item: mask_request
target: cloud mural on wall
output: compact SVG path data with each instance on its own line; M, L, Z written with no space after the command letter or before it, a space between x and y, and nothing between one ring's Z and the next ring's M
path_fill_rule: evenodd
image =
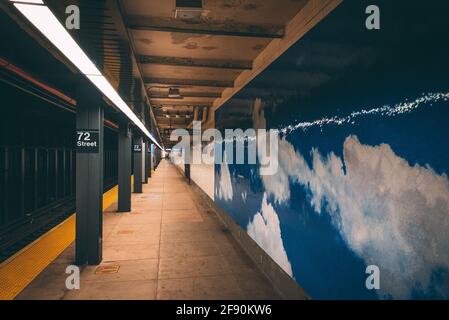
M280 131L285 134L291 134L296 130L300 129L304 132L313 127L322 127L330 125L334 125L339 126L347 124L353 124L364 118L373 116L394 117L411 112L420 107L427 106L432 106L433 103L441 102L445 102L449 100L449 93L438 92L440 93L426 93L416 98L399 102L393 105L386 105L368 108L363 108L358 111L354 111L348 115L344 116L338 116L326 117L318 120L302 122L282 128ZM274 197L275 202L278 204L286 203L290 198L289 176L292 176L291 172L295 172L294 176L306 175L305 172L298 172L299 168L305 168L306 165L302 157L297 157L293 146L284 139L279 142L279 169L276 175L268 176L261 176L266 188L267 192ZM253 124L254 128L266 128L266 120L264 115L263 104L261 98L256 98L253 107Z
M392 105L387 105L372 107L364 107L345 116L338 116L326 117L312 121L299 122L288 126L279 130L284 134L293 132L299 129L305 131L310 128L315 127L323 127L329 125L335 125L339 126L347 124L354 124L365 117L370 116L395 117L414 111L416 109L425 105L430 106L434 103L449 101L449 93L445 92L439 92L435 93L426 93L414 99L402 101Z
M285 145L289 143L283 139L279 141L278 157L279 165L276 174L272 175L260 175L264 183L265 188L268 194L274 196L275 202L279 204L288 200L290 197L289 176L284 167L288 165L289 161L284 161L285 154L282 152L289 150ZM258 129L266 129L266 121L261 97L254 100L252 112L253 128ZM259 160L265 161L265 156L261 151L259 147L257 150ZM267 142L267 150L269 150L269 138L264 138ZM285 147L280 147L283 143Z
M247 197L247 193L248 192L244 191L241 193L242 201L245 202L246 202Z
M231 167L234 196L231 203L222 200L216 201L243 228L281 265L290 265L297 282L313 299L353 299L400 298L426 299L449 298L449 160L446 120L449 114L449 94L447 82L448 49L440 44L447 22L435 0L427 6L408 6L406 15L402 14L404 6L394 1L381 1L391 14L385 17L391 27L380 37L373 37L347 17L363 9L359 2L345 1L335 10L217 110L214 122L219 129L251 126L256 129L277 129L284 138L278 143L279 167L276 175L261 175L257 167ZM365 267L376 264L380 270L380 290L368 290L365 286ZM427 29L409 33L407 27L411 17L426 21ZM326 74L329 80L325 82L306 81L309 74ZM220 167L216 165L216 188L217 192ZM248 190L247 200L240 196L242 190ZM243 173L244 179L235 179L238 173Z
M395 154L389 145L370 146L361 144L356 136L348 136L343 144L343 160L332 152L323 157L316 148L312 150L312 167L309 166L301 154L295 151L293 146L283 138L279 145L279 175L262 177L266 192L278 202L282 203L289 199L290 191L278 187L291 182L300 184L310 192L310 204L318 214L330 214L333 223L352 250L365 260L366 264L375 264L381 268L381 294L389 294L396 298L408 298L415 289L427 290L432 284L434 272L444 270L443 275L447 279L440 280L435 291L449 287L449 277L447 273L449 267L449 180L445 174L439 175L430 166L411 165L405 160ZM441 291L440 296L449 297L449 293Z
M252 108L252 116L253 128L256 129L266 129L266 120L265 118L263 106L262 99L258 97L254 100Z
M260 210L260 211L255 214L253 218L249 223L247 227L247 231L250 237L256 241L260 247L264 249L269 255L285 272L291 276L293 275L291 264L286 253L281 235L280 221L279 220L278 215L272 205L267 201L267 194L264 193Z
M228 165L226 161L226 155L225 153L222 164L220 166L221 170L220 171L218 183L218 189L216 192L217 197L226 201L232 201L233 197L233 189L230 171Z
M264 185L266 192L270 195L274 197L274 201L278 204L286 204L289 199L291 194L289 182L290 179L302 174L298 170L301 168L305 168L306 164L304 159L296 154L293 145L284 139L280 139L278 149L278 172L274 175L262 175L260 176Z

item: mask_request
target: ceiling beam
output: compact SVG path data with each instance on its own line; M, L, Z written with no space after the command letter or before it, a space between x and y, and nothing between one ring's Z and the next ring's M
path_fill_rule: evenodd
M208 107L212 106L212 101L211 103L196 101L198 102L192 101L193 102L188 101L184 101L180 100L175 102L176 101L163 101L152 99L151 100L151 105L154 106L159 106L157 105L166 106L191 106Z
M246 37L250 37L276 39L282 38L284 34L284 30L283 26L263 25L254 25L239 23L234 20L232 24L225 22L218 22L195 20L195 23L189 20L183 20L174 18L162 17L146 17L131 15L128 18L128 28L134 30L144 30L168 32L202 34L223 36Z
M211 59L196 59L180 57L151 56L147 55L140 55L136 58L140 64L156 64L160 65L181 66L190 67L213 68L222 69L245 70L252 70L252 61L227 60Z
M190 121L177 121L179 122L172 121L175 119L179 120L179 119L172 117L171 121L170 122L168 118L162 118L162 117L158 120L160 121L159 126L159 127L163 128L176 127L181 128L185 128L186 126L186 122L188 123L191 122L191 119L187 119ZM164 122L164 119L166 119L166 122ZM183 120L185 120L184 118Z
M181 92L181 96L184 98L219 98L221 97L221 93L219 92ZM181 99L179 98L171 98L167 95L163 95L159 93L155 94L152 94L150 90L149 94L151 99Z
M226 88L233 87L234 83L233 81L229 81L223 80L219 81L215 80L191 79L182 79L160 78L145 78L144 81L146 85L157 86L157 85L186 86L212 87Z
M207 122L202 126L205 128L214 128L214 111L221 107L227 101L243 88L289 48L301 38L310 30L338 6L344 0L309 0L306 4L288 23L285 28L285 36L281 39L271 41L259 54L253 61L253 69L250 71L243 71L235 80L235 86L228 88L224 90L221 98L215 100L211 109L211 116Z
M116 0L106 0L105 7L109 9L111 13L111 17L114 22L115 28L119 37L120 42L127 44L130 50L129 54L130 54L133 66L135 66L138 78L142 88L146 88L143 79L143 74L138 63L137 64L136 57L135 48L131 34L127 27L125 22L123 13L125 12L121 2ZM149 112L150 122L154 121L156 125L155 132L156 133L154 138L157 140L162 140L157 123L157 121L154 115L152 108L149 108ZM142 94L148 101L148 94L146 90L142 90ZM132 75L134 77L134 71Z
M186 118L185 116L179 115L179 117L176 117L176 114L170 114L170 118L168 118L164 115L158 115L158 117L161 122L160 121L160 125L166 124L170 124L170 122L173 124L178 124L178 125L183 122L186 122L186 119L192 119L190 118Z

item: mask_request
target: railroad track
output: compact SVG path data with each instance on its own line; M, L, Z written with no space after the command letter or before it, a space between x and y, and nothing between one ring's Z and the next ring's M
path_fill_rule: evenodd
M74 197L68 197L57 202L38 211L14 224L10 225L5 228L0 229L0 263L4 261L40 237L75 213L76 209ZM116 179L108 179L105 183L104 192L105 192L112 188L116 183Z
M62 222L75 212L75 201L74 196L60 201L48 207L39 211L28 217L20 220L20 221L9 226L0 231L0 263L6 260L17 252Z

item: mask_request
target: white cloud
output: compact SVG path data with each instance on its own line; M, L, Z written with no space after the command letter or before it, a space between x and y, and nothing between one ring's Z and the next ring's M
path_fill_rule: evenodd
M275 174L269 175L260 175L267 193L274 197L274 201L278 204L283 203L289 200L290 196L289 176L294 169L297 168L304 167L304 163L297 163L303 161L302 157L298 158L292 145L284 139L280 139L278 147L278 167ZM256 98L253 105L252 116L253 114L253 127L256 129L266 129L266 121L262 102L261 98ZM266 156L261 152L260 148L257 149L259 160L266 162ZM269 143L269 139L265 138L267 143L267 150L270 150Z
M252 113L253 121L253 128L256 129L266 129L266 121L263 108L262 99L257 97L254 101Z
M311 191L311 204L315 211L320 214L325 212L331 215L332 221L352 250L369 264L377 264L381 269L381 293L388 293L397 298L408 298L414 288L427 289L431 283L432 273L438 268L449 269L449 180L445 174L439 175L428 166L409 165L407 161L396 155L389 145L370 146L361 144L355 136L349 136L343 144L343 159L331 153L323 157L317 149L312 150L312 168L285 138L279 141L279 164L277 174L260 176L268 195L273 197L275 202L279 204L288 202L291 196L290 183L300 183ZM393 116L408 112L420 106L433 101L447 101L449 94L428 94L411 102L403 102L392 107L388 106L351 114L354 119L362 115L381 114ZM253 128L266 128L266 123L261 100L256 98L253 110ZM442 297L449 298L449 280L446 274L435 289ZM315 123L321 126L327 123L351 123L355 120L342 121L337 118Z
M272 205L268 203L266 194L264 194L260 212L257 212L252 221L248 224L247 229L249 236L255 240L270 256L283 270L291 276L293 275L292 268L287 256L281 236L281 232L279 218Z
M279 204L287 202L290 198L290 187L289 182L292 178L304 175L307 172L300 172L306 165L304 159L296 154L294 147L289 142L284 139L280 139L278 147L278 169L275 175L260 175L261 179L268 194L274 197L275 202Z
M411 166L403 159L396 155L389 145L370 146L361 144L355 136L349 136L343 145L343 160L332 152L324 157L316 149L312 150L313 165L311 169L300 154L295 152L293 146L284 139L279 143L280 177L262 177L266 190L279 202L288 201L291 190L281 189L281 185L290 181L297 182L311 190L311 204L317 213L329 213L334 223L352 250L365 260L366 264L377 264L381 269L381 292L391 294L396 298L407 298L417 285L425 289L429 287L432 273L438 267L449 268L449 182L446 175L439 175L430 168L417 165ZM446 290L444 294L448 298L449 279L445 279L436 290ZM342 171L345 164L346 172Z
M247 196L247 192L245 191L244 190L241 194L241 195L243 202L246 202Z
M226 161L226 156L225 154L222 164L220 165L221 167L219 179L218 184L218 189L216 193L218 198L222 199L226 201L231 201L233 198L233 188L232 183L231 176L228 165Z

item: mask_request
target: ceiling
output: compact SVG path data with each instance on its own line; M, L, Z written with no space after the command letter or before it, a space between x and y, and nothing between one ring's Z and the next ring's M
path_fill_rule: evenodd
M176 11L176 0L120 0L123 16L131 37L135 53L155 116L166 146L171 145L166 136L173 128L187 128L194 119L206 122L210 116L210 109L214 101L222 96L223 90L234 87L234 81L242 72L252 69L253 61L273 39L279 39L283 37L285 25L305 6L306 0L203 0L202 8L194 17L180 18ZM178 88L181 98L168 98L169 87Z
M170 132L177 128L190 128L193 120L202 121L203 128L214 127L214 111L278 57L339 4L340 0L96 0L44 0L62 23L67 19L66 7L74 4L80 7L81 29L69 31L134 111L167 149L175 143L169 140ZM184 7L199 1L199 7L195 10ZM169 95L169 91L178 95Z

